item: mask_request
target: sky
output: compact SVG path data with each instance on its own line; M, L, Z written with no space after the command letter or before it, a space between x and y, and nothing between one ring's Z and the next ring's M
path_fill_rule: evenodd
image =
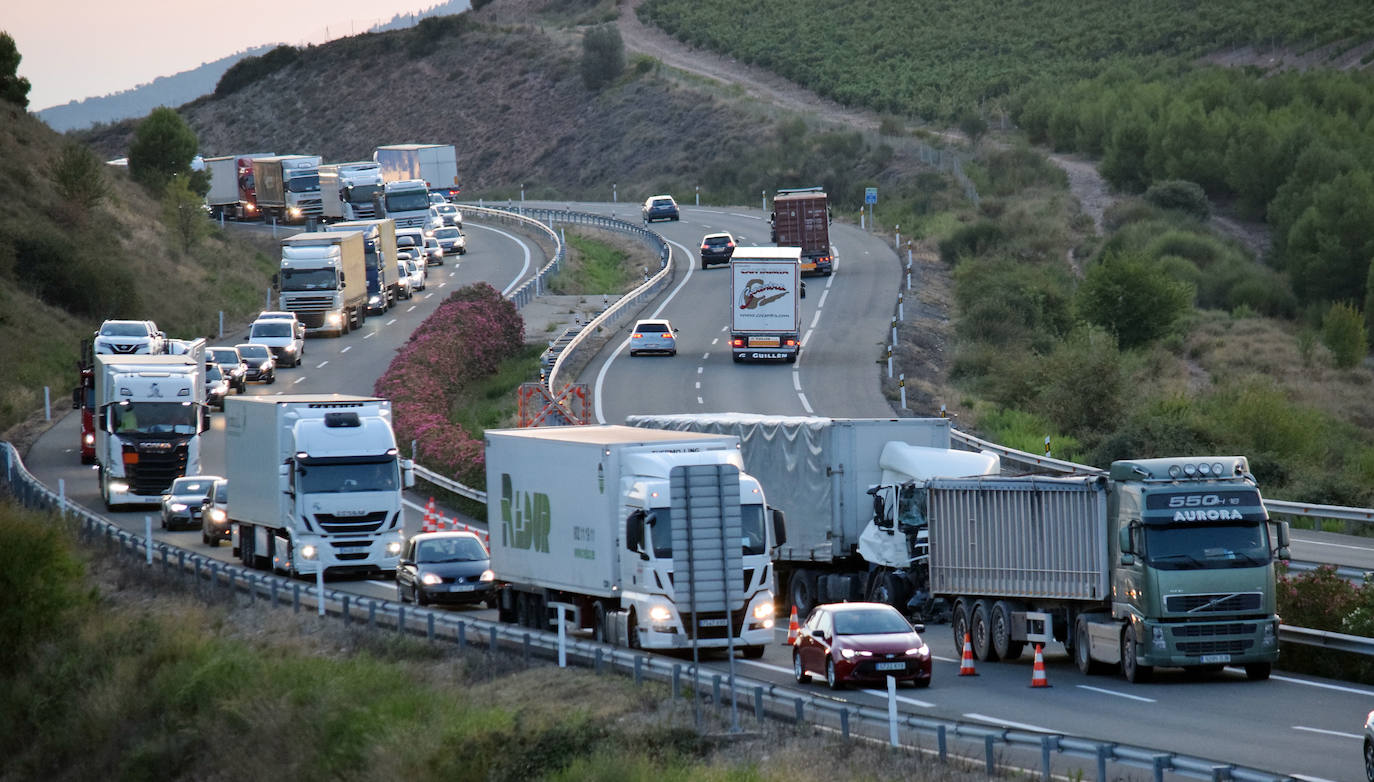
M440 0L241 0L231 3L196 0L56 0L51 6L41 0L6 1L0 27L14 38L22 58L18 71L31 82L29 110L35 112L71 101L120 91L208 63L242 50L268 43L311 44L363 31L398 14L415 12L438 5Z

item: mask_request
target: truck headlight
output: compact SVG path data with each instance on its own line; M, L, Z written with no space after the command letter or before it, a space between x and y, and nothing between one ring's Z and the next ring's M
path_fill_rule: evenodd
M775 610L773 603L770 601L764 601L755 606L753 613L754 619L763 620L774 616Z
M289 212L290 216L295 217L299 217L302 213L301 209L297 207L290 207Z
M392 541L386 544L386 550L388 555L395 556L401 554L402 544L400 541Z
M655 622L665 622L672 618L672 612L668 607L661 605L655 605L650 608L649 613L649 618Z
M1152 642L1155 649L1164 650L1167 646L1163 629L1162 627L1154 627L1152 630Z
M109 483L109 488L111 492L127 492L129 487L127 482L119 481L113 481Z
M301 548L300 552L303 559L310 560L315 559L318 553L317 548L313 545L307 544Z
M436 574L426 572L419 578L422 584L433 586L442 583L442 578Z
M327 322L331 325L339 325L342 321L342 315L338 312L331 312L326 317Z

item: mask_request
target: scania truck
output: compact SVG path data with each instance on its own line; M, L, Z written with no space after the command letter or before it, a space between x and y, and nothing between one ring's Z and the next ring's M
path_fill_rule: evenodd
M245 566L299 575L314 575L323 567L325 576L365 573L392 573L396 569L404 542L402 490L414 484L413 464L399 455L391 425L390 403L383 399L332 394L245 396L226 399L226 478L232 488L228 505L233 553Z
M737 438L610 426L571 426L485 431L488 518L491 526L491 566L498 581L506 584L499 597L500 619L547 630L555 604L572 605L574 622L601 640L643 649L737 648L749 657L759 657L773 637L774 617L770 550L785 538L782 514L770 511L758 481L743 471Z
M363 233L356 231L300 233L282 240L282 254L279 278L281 308L295 314L309 331L332 332L339 337L362 325L366 318L367 300L366 263Z

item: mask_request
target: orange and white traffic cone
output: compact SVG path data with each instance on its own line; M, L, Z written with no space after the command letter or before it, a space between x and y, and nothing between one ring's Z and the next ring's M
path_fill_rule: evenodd
M1033 674L1030 687L1034 688L1051 687L1048 682L1044 665L1042 650L1043 646L1040 644L1036 644L1033 670Z
M422 522L422 532L433 532L437 531L436 520L436 516L433 498L430 496Z
M800 628L796 606L794 605L791 609L786 645L795 645L800 635Z
M975 669L973 653L971 645L971 636L966 631L963 645L961 662L960 667L958 672L958 676L976 676L978 675Z

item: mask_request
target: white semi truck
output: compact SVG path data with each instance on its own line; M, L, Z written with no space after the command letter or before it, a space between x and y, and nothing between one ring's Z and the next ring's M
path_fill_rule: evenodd
M284 155L261 158L255 158L252 162L256 188L257 205L263 216L291 223L305 222L309 218L319 219L323 213L318 173L322 157L307 155Z
M748 657L759 657L773 637L774 617L770 551L785 538L783 515L769 509L758 481L743 471L737 438L610 426L575 426L485 431L488 516L491 532L491 567L504 587L499 600L500 619L547 629L555 605L571 605L575 623L603 640L643 649L740 648Z
M256 186L252 161L256 158L272 157L274 153L245 153L207 158L203 161L210 178L209 189L206 195L206 202L212 217L239 220L255 219L261 216L257 205Z
M243 396L226 399L226 476L232 489L228 509L234 553L245 566L272 569L294 575L314 575L323 567L325 576L395 571L404 543L402 493L414 483L412 462L399 456L391 424L390 402L382 399L331 394Z
M340 336L365 323L367 306L367 282L365 240L360 231L339 231L335 232L305 232L283 239L279 280L281 309L295 313L309 331L330 332Z
M451 200L459 194L459 181L455 147L451 145L429 144L382 145L374 150L374 159L380 168L383 179L387 183L405 180L419 180L425 183L427 191L442 194L446 200Z
M176 478L200 473L200 434L207 429L203 359L195 355L114 355L98 354L94 356L95 409L95 451L101 498L109 510L119 506L157 504Z
M800 276L801 249L796 247L737 247L731 259L730 343L733 359L736 363L755 360L783 360L794 364L800 352L800 321L799 302L803 292Z
M398 230L407 228L426 229L430 219L430 204L428 187L423 180L411 179L412 180L388 181L384 186L383 193L377 197L379 215L393 220Z
M345 163L319 165L318 171L324 221L345 221L370 220L377 216L374 196L381 192L384 183L379 165L371 160Z

